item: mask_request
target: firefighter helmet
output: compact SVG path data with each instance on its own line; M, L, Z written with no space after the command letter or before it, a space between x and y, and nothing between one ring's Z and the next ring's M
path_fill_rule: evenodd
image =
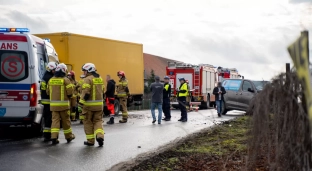
M86 71L90 73L93 72L97 71L96 70L95 65L92 63L85 63L82 67L82 71Z
M62 63L58 65L57 66L55 70L57 71L60 71L66 74L67 72L67 67L64 63Z
M163 78L169 80L171 78L168 76L166 76Z
M118 71L117 74L117 76L120 76L125 77L125 75L124 71Z
M57 63L55 62L49 62L46 67L46 69L48 72L52 72L51 71L56 69L57 65Z
M73 71L71 71L67 74L70 76L75 76L75 72Z

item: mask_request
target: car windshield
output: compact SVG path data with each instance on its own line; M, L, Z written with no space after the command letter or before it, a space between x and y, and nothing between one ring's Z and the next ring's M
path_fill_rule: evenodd
M254 84L257 90L262 90L265 85L269 83L269 81L252 81Z

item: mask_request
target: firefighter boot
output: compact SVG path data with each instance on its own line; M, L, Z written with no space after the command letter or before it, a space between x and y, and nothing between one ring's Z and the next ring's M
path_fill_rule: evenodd
M107 124L114 124L114 117L111 117L109 121L108 120Z
M73 133L70 139L69 137L67 140L67 143L69 143L73 140L75 139L75 135Z
M104 139L102 138L98 138L96 139L100 147L102 147L104 143Z
M127 123L127 119L126 118L122 118L122 120L119 120L119 123Z
M95 145L87 141L84 141L84 145L90 146L94 146Z
M57 139L52 139L52 145L55 145L59 143L59 140Z

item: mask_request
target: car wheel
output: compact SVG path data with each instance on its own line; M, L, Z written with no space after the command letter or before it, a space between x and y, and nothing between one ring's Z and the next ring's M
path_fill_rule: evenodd
M226 109L226 104L223 100L222 102L222 107L221 111L222 115L227 115L225 114L229 111Z
M120 110L121 107L119 101L120 100L115 99L114 105L115 115L116 116L118 116L121 109Z

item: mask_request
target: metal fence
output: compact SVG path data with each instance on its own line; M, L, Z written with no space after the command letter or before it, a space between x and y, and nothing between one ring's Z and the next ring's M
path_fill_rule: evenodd
M143 97L142 105L138 106L132 105L134 106L128 107L128 110L145 110L150 109L151 105L151 94L144 94Z

